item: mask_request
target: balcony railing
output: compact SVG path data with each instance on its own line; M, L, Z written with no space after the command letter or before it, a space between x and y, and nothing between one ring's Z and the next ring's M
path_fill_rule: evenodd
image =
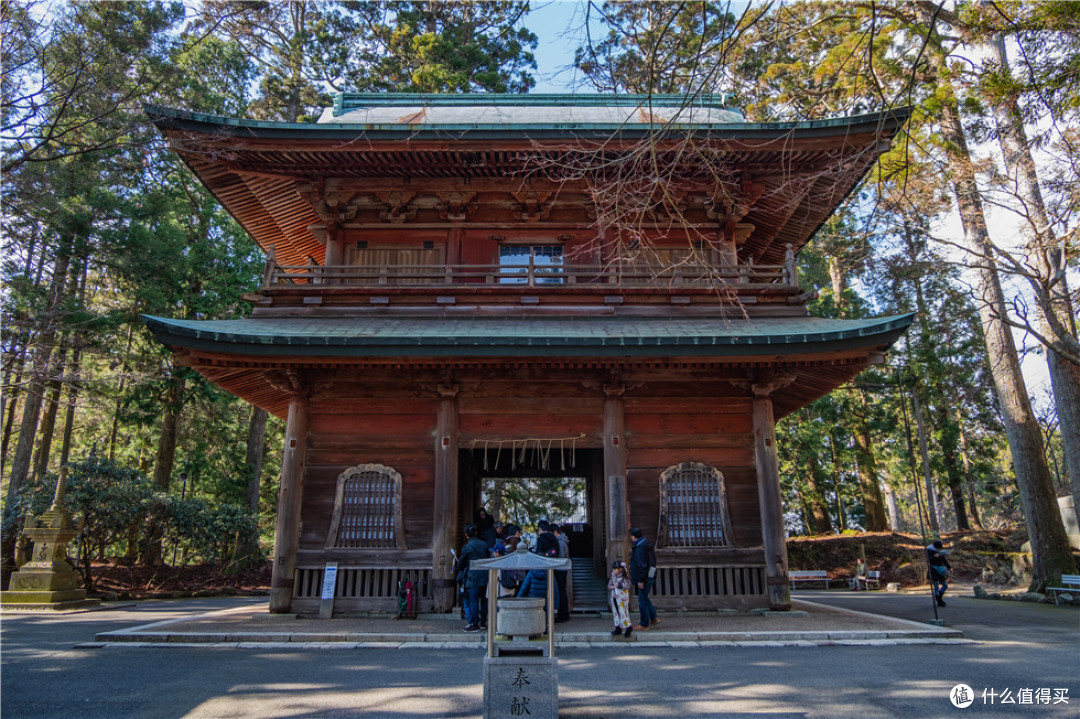
M709 267L687 264L659 268L628 265L603 268L592 265L549 264L435 265L280 265L269 259L263 279L263 289L299 285L330 285L363 288L398 287L476 289L483 287L554 289L566 288L627 289L706 289L736 285L745 286L797 288L797 276L792 256L784 265L762 265L747 263L732 267Z

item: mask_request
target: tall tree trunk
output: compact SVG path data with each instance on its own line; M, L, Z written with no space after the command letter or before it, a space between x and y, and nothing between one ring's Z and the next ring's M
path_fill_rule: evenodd
M71 238L66 237L61 239L50 284L48 309L40 324L41 329L35 341L37 352L30 352L31 377L25 394L18 438L10 472L5 502L7 506L12 506L29 477L31 466L32 453L47 379L53 375L53 347L56 340L59 312L63 302L70 257ZM6 587L15 565L17 527L13 526L0 539L0 586Z
M918 398L918 387L912 389L912 395L925 487L927 498L926 506L928 519L931 531L936 537L941 533L940 511L936 490L932 477L929 458L927 437L921 404Z
M81 368L81 345L76 338L76 344L73 350L71 372L72 379L67 385L64 429L59 457L59 466L63 466L68 463L70 456L79 388L78 381Z
M268 412L258 407L252 406L249 422L247 441L246 466L249 473L246 494L247 507L253 516L258 518L262 468L265 452L265 441Z
M957 104L952 96L942 102L941 129L947 152L967 249L973 258L980 317L992 375L1010 448L1031 547L1033 570L1031 591L1040 591L1066 573L1075 573L1076 567L1060 515L1043 449L1039 430L1024 383L1011 329L1005 322L1006 306L1004 294L994 262L994 251L989 237L982 204ZM944 60L938 53L931 53L930 57L943 71Z
M957 463L956 458L960 455L959 440L960 428L955 424L949 414L948 409L941 404L936 412L939 430L939 443L945 468L945 478L956 517L957 529L963 531L970 531L971 527L967 515L964 496L964 479L962 471L962 466Z
M856 419L857 426L852 435L856 453L858 474L864 509L866 530L873 532L887 531L888 527L876 464L876 459L873 453L871 438L865 415L867 403L865 393L860 393L862 408Z
M903 528L895 492L887 482L884 487L885 500L889 518L889 524L894 532L898 532L903 531Z
M176 447L180 415L183 409L183 397L185 386L185 378L174 375L170 380L170 385L165 404L161 430L153 475L153 483L155 487L164 491L169 489L175 458Z
M1035 304L1039 313L1042 332L1051 343L1045 348L1066 463L1071 482L1077 519L1080 523L1080 366L1059 351L1057 346L1062 339L1075 341L1077 337L1076 318L1069 291L1067 267L1063 244L1055 235L1040 189L1035 161L1032 155L1015 93L1006 93L992 104L1000 144L1007 172L1025 209L1033 238L1028 244L1028 261L1038 269L1041 288L1036 288L1037 300ZM992 63L1003 76L1010 73L1003 35L998 32L988 45Z
M940 535L942 524L942 513L931 469L927 431L919 397L919 382L912 386L912 399L926 494L926 514L932 535L936 536ZM919 330L919 343L936 359L938 355L934 334L927 325L930 316L919 272L913 274L912 283L917 310L916 319ZM902 228L909 261L917 267L920 251L910 223L906 217ZM909 345L909 365L915 366L913 347ZM926 362L928 372L932 372L937 362Z
M9 504L15 499L29 476L34 442L36 436L47 379L53 375L53 351L56 340L59 311L63 301L70 258L71 238L64 238L56 259L49 294L49 308L41 324L41 330L35 342L38 351L31 356L31 378L27 388L16 448L9 477L7 500Z
M68 463L72 441L79 386L83 340L83 332L76 331L73 335L72 357L70 373L71 380L67 384L67 401L65 415L64 430L58 465L62 467ZM80 309L85 309L85 293L88 262L84 259L81 264L81 276L79 281L78 298L78 305Z
M860 427L852 436L856 450L858 475L862 497L865 519L866 531L877 532L886 531L888 527L888 522L876 464L876 459L873 454L869 432L865 427Z
M833 482L836 500L837 518L837 527L841 533L847 528L844 508L842 498L842 474L837 457L834 437L829 433L828 438L830 449Z
M107 457L114 460L119 424L119 417L123 400L123 393L129 369L129 360L132 348L134 324L129 322L122 364L120 379L118 383L116 400L114 404L111 426L109 435Z
M843 298L843 294L846 287L846 278L843 272L838 259L835 257L830 257L828 263L828 268L835 306L837 310L841 309Z
M248 425L247 442L246 467L249 473L246 491L246 504L253 518L257 521L259 516L259 510L262 468L264 462L266 429L268 414L266 410L252 406ZM257 535L238 542L236 556L241 565L249 565L263 559Z
M183 397L185 385L185 379L174 374L170 381L170 386L163 408L164 412L152 480L155 487L163 491L168 491L174 464L180 414L183 408ZM162 545L160 532L146 541L140 561L149 566L157 566L163 562Z
M289 6L293 26L292 45L290 52L289 66L290 70L287 114L285 121L294 123L299 121L302 107L302 92L306 81L303 74L304 58L304 46L300 39L306 32L306 22L305 18L307 7L306 0L299 2L291 2Z
M15 415L21 405L19 401L22 397L21 385L25 363L26 347L21 347L18 353L12 361L11 366L7 373L5 386L0 393L4 408L4 421L2 443L0 443L0 470L6 464Z
M961 414L960 404L955 407L957 425L959 429L959 446L968 497L968 504L972 525L981 530L985 529L981 521L979 514L974 491L974 480L972 473L971 461L967 449L966 434Z
M62 340L56 358L54 375L45 383L44 414L39 422L37 451L32 464L32 477L37 480L43 479L47 472L63 383L61 378L65 372L67 360L67 353Z
M833 526L826 502L824 490L819 476L820 468L816 455L810 454L808 458L807 489L807 501L809 508L809 526L811 533L817 535L830 534L834 532Z
M6 367L5 377L7 381L6 387L7 391L0 391L0 407L6 408L6 416L3 433L2 446L0 450L0 475L7 460L14 420L20 406L19 401L25 393L22 385L29 347L23 344L14 355L10 367ZM39 286L46 261L46 253L34 251L36 243L32 238L28 250L24 274L28 277L33 274L33 286Z

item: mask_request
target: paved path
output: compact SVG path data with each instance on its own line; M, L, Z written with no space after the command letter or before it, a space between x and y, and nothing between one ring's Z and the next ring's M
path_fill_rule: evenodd
M612 636L610 615L575 615L570 622L557 626L555 642L559 648L594 646L613 648L646 644L654 646L738 646L745 643L768 643L790 645L849 643L906 643L964 641L960 631L922 622L881 616L797 600L793 612L735 612L667 613L661 624L646 631L636 630L630 639ZM120 642L153 645L199 644L248 648L266 648L305 644L344 649L388 647L399 648L408 643L411 648L440 649L470 648L487 641L486 633L464 633L461 619L448 615L423 615L415 621L381 617L319 619L269 614L265 602L191 616L187 615L158 622L99 633L84 649Z
M767 644L720 647L635 645L572 647L559 652L560 716L564 719L603 719L769 715L771 719L867 717L987 717L1075 719L1080 702L1080 611L1072 608L959 599L949 601L948 621L979 642L877 646L778 646ZM98 634L245 604L249 599L143 602L127 609L58 616L3 616L0 711L5 719L205 717L480 717L483 696L480 647L421 652L414 649L331 651L305 646L290 649L110 646L93 649L74 649ZM920 596L799 591L798 596L829 604L923 621L928 607ZM980 697L968 709L955 709L947 697L958 683L968 683L978 697L987 689L996 695L992 705ZM1035 704L1038 691L1066 693L1069 703ZM1014 702L1028 697L1021 690L1032 689L1031 704L1001 704L998 698L1006 688Z

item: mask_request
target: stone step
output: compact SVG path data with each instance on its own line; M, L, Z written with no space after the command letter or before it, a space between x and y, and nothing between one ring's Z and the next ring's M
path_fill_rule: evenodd
M590 611L605 611L607 607L607 577L598 577L594 572L592 558L571 558L572 564L573 608L575 612Z

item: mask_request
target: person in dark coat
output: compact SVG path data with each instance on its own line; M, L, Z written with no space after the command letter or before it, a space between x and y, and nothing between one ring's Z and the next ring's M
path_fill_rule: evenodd
M945 607L946 603L942 599L948 588L947 577L951 566L946 557L947 553L941 540L934 540L926 549L929 572L929 579L934 598L938 606Z
M545 615L547 610L546 602L548 590L547 570L541 569L535 569L527 572L517 594L518 597L539 598L545 599ZM559 603L558 592L555 592L555 609L558 613Z
M630 579L637 591L638 601L641 617L641 622L637 629L646 631L659 622L656 611L649 597L649 593L655 581L656 565L656 555L652 544L644 537L641 529L636 527L629 530L633 547L630 562Z
M554 534L551 530L551 525L545 520L541 520L538 524L539 531L534 549L539 555L547 557L558 557L558 542Z
M567 622L570 618L567 586L568 570L554 570L557 589L557 605L558 609L555 620L558 623ZM556 539L559 558L569 558L570 554L569 547L569 540L562 531L561 525L551 524L550 529Z
M486 624L485 602L488 579L488 571L480 569L474 571L471 566L473 560L486 559L489 554L488 546L478 535L477 525L469 524L465 526L466 543L462 550L457 578L465 590L466 633L480 631Z
M493 517L488 514L484 508L479 508L476 513L476 523L479 538L484 541L486 545L489 549L494 546L496 538L495 525L495 521Z
M541 569L528 570L516 596L530 598L547 598L547 570Z

